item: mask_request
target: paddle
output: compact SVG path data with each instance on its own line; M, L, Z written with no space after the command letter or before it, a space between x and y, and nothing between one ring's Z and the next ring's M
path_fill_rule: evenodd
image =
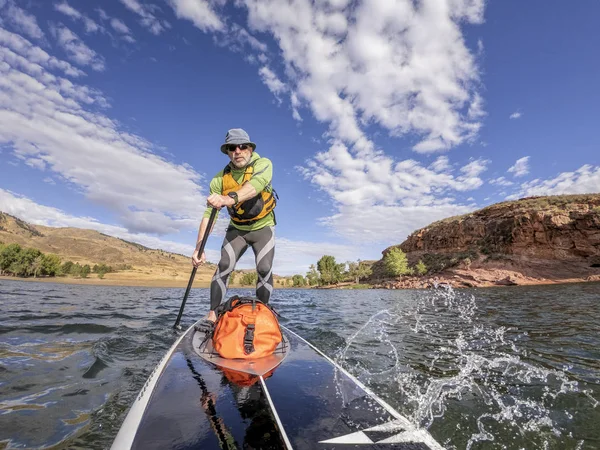
M190 292L197 269L195 266L192 271L182 303L175 323L173 328L180 330L181 326L179 325L184 309L186 302ZM207 226L206 230L202 239L198 253L199 257L201 256L206 244L207 240L209 234L216 216L217 210L216 208L213 208Z

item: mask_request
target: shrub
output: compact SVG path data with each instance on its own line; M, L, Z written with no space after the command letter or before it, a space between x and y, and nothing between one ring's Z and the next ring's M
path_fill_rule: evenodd
M419 260L415 267L416 272L420 275L424 275L426 274L428 270L426 266L423 262L422 260Z

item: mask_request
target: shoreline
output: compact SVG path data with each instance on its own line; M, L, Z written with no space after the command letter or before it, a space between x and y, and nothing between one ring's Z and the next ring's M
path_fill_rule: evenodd
M189 280L141 279L114 279L51 277L36 278L30 277L20 277L0 275L0 282L4 280L26 282L52 283L76 285L102 286L137 287L166 288L186 288ZM487 283L468 285L472 284L464 279L456 279L459 277L441 277L437 280L439 284L446 284L458 289L479 288L492 288L518 286L533 286L560 285L578 283L589 283L600 282L600 277L596 277L562 279L558 280L552 279L537 280L527 279L521 279L514 283ZM390 280L372 285L366 289L383 289L387 290L404 289L410 290L415 289L431 289L424 280L418 282L414 279L407 279L403 281L397 280ZM341 283L339 285L312 287L275 286L276 290L285 289L352 290L355 284ZM195 279L192 289L200 288L205 289L210 288L210 282ZM227 288L242 289L253 289L254 286L245 286L234 284ZM364 286L365 282L360 284Z
M5 280L28 282L55 283L60 284L99 286L143 287L174 288L186 288L189 281L179 280L144 280L120 279L77 278L55 277L47 277L41 278L8 276L2 275L0 281ZM193 284L192 288L208 288L210 283L195 280Z
M166 288L187 288L188 280L165 280L158 279L154 280L134 279L99 279L95 277L85 278L51 277L43 277L39 278L27 277L20 277L0 275L0 282L4 280L26 282L35 282L64 284L77 285L100 286L139 287ZM195 279L191 289L203 288L210 289L210 281L199 281ZM250 286L246 286L235 283L228 285L228 289L255 289L254 285ZM311 289L306 287L275 286L275 289Z

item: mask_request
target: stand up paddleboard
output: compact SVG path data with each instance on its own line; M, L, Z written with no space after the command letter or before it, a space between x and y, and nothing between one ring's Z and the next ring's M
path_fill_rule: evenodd
M266 449L372 449L439 450L443 448L425 429L419 429L311 344L283 326L284 339L273 355L255 360L225 360L212 350L212 342L192 325L175 343L150 376L131 408L112 446L112 450L131 449L231 449L243 448Z

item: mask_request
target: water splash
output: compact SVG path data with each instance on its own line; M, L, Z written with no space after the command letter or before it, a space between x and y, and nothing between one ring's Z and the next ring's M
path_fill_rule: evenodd
M599 403L588 391L581 389L578 382L570 377L568 364L561 371L537 362L520 343L528 338L527 333L510 327L488 325L484 318L480 317L475 297L467 294L460 294L446 286L428 292L409 308L403 307L381 310L375 314L347 340L347 345L338 352L337 361L366 384L373 387L391 385L397 388L388 397L401 399L401 405L394 405L415 423L426 428L443 428L444 418L447 414L456 425L456 431L447 431L446 448L464 448L469 450L486 441L486 448L528 448L534 441L536 448L548 448L569 438L570 448L580 445L569 436L563 436L564 424L573 419L573 413L560 408L560 396L582 395L589 399L594 409ZM381 360L384 354L388 367L374 366L372 359ZM368 358L368 352L359 352L366 346L372 348L378 358Z
M347 339L347 344L337 355L335 359L337 363L348 366L349 361L353 361L353 372L360 372L364 375L375 376L393 373L397 370L400 360L396 347L391 340L387 332L387 326L393 326L396 322L396 316L388 310L382 310L369 318L367 322L354 333L351 337ZM387 349L387 352L383 352L385 357L392 360L391 368L383 369L374 371L362 366L359 361L353 360L346 355L348 351L354 343L358 340L360 335L367 335L371 338L367 342L382 344L383 348ZM378 356L382 356L380 351Z

